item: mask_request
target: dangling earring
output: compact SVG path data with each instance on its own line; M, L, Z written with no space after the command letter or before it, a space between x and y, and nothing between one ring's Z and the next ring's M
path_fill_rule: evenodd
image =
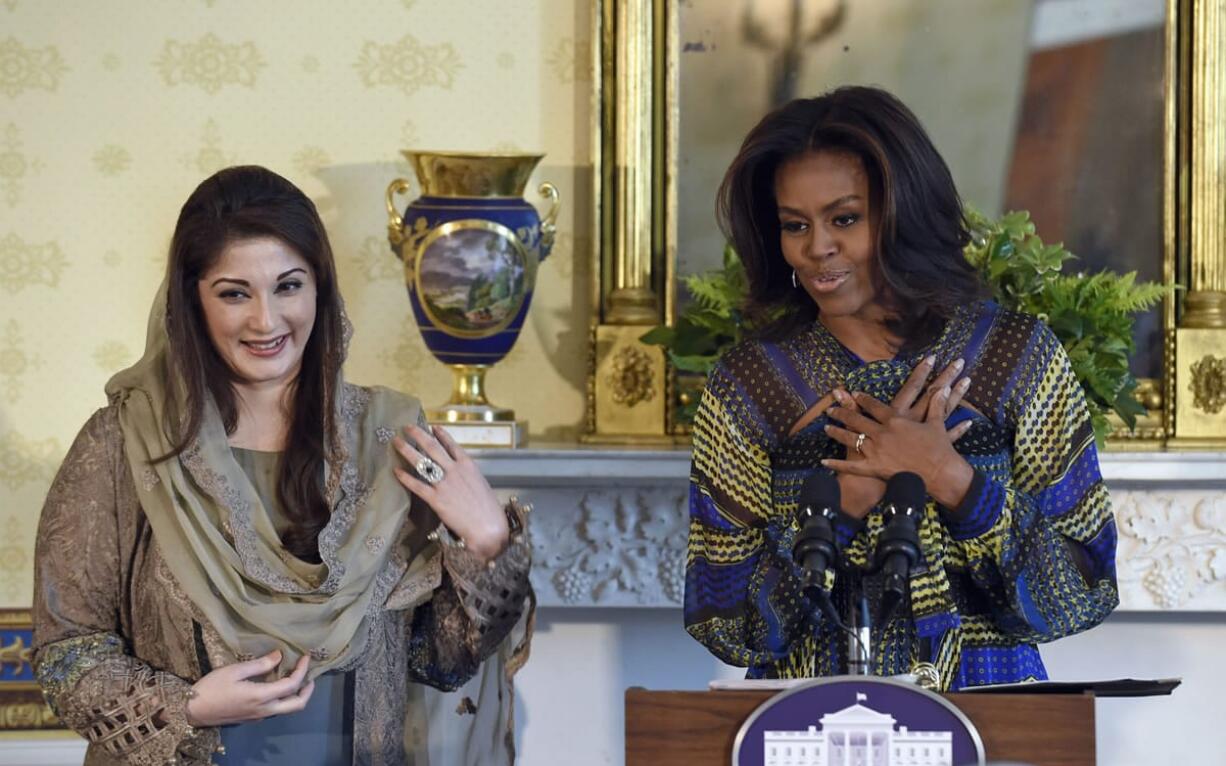
M795 270L793 268L791 278L792 285L794 289L798 287L797 275Z

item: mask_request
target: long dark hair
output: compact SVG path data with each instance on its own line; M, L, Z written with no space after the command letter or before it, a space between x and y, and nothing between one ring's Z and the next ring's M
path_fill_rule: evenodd
M319 561L318 536L331 515L322 487L326 460L334 455L339 445L334 413L340 366L344 356L343 321L333 255L325 230L312 201L288 180L258 165L226 168L202 182L183 205L171 243L168 268L167 329L170 352L169 359L182 381L184 402L167 402L169 435L175 448L161 459L177 456L191 445L198 436L207 396L215 401L228 434L237 427L238 413L234 384L242 381L212 345L202 309L197 282L209 271L229 244L246 239L272 236L291 248L310 264L317 287L315 322L302 357L300 371L289 393L292 408L288 432L278 471L277 498L291 525L281 538L286 549L304 560Z
M869 178L871 208L875 211L877 266L892 299L887 329L902 339L904 350L921 346L933 339L956 309L983 295L982 281L961 252L969 240L961 201L948 168L915 115L895 97L880 88L843 87L815 98L793 100L767 115L750 131L722 181L717 198L717 217L724 234L732 242L745 267L749 284L744 312L761 336L778 340L815 321L819 308L804 290L793 288L790 268L783 259L774 187L776 171L783 162L805 153L826 150L848 152L859 158Z

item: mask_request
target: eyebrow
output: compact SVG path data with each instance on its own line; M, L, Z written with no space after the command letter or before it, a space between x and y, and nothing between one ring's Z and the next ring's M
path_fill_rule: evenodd
M233 283L245 287L250 287L250 283L246 280L224 277L220 277L209 286L214 287L223 282ZM306 273L305 269L300 267L296 267L280 274L276 278L277 282L296 272L301 272Z
M822 212L827 212L854 201L861 201L861 196L854 194L850 194L839 198L829 203L822 208ZM778 206L778 213L787 213L799 216L803 216L802 211L786 206Z

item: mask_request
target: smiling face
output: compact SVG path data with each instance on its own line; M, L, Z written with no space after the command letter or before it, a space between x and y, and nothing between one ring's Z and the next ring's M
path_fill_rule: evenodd
M240 379L239 386L284 388L296 378L301 367L303 354L315 323L316 307L316 282L308 262L282 241L274 238L257 238L236 241L227 246L212 267L200 279L198 286L203 315L213 347Z
M814 151L797 156L781 164L775 173L775 197L779 215L781 252L788 265L795 270L798 284L817 303L823 323L843 317L877 321L883 313L876 260L875 226L876 212L870 208L870 183L862 162L855 154L833 151Z

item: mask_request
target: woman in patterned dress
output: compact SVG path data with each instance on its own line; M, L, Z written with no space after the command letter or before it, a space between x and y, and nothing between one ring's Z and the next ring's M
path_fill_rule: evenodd
M881 502L887 478L906 470L922 477L929 500L919 523L920 558L910 575L908 603L874 631L872 673L893 676L931 662L943 689L1047 677L1036 644L1090 628L1118 604L1114 564L1116 533L1082 389L1059 342L1040 320L986 302L979 276L963 257L968 234L951 174L915 116L893 96L876 88L850 87L787 104L764 118L747 137L719 189L720 223L745 264L749 287L746 311L762 332L726 353L710 376L695 423L685 607L686 629L723 661L748 668L748 677L808 677L841 673L847 666L846 640L838 627L801 593L792 550L798 489L819 465L836 471L844 505L833 526L845 565L827 579L836 608L848 615L853 580L870 564L882 526ZM863 586L875 602L880 597L879 575L868 575Z

